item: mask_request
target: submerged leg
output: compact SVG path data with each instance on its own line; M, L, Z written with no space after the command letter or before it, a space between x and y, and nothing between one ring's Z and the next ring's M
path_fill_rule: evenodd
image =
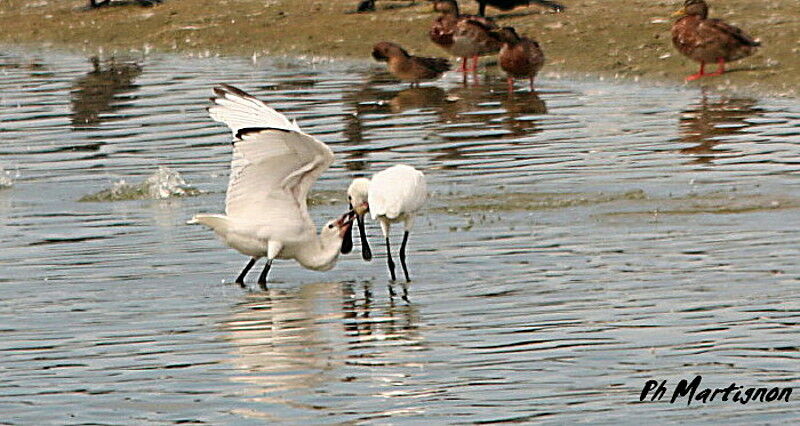
M700 69L698 73L686 77L686 81L691 81L696 80L706 75L704 71L705 62L700 61Z
M401 245L400 252L400 259L404 274L407 282L411 282L405 261L406 257L405 253L407 242L409 235L409 231L405 231Z
M240 286L244 287L244 281L247 274L254 265L257 259L254 257L249 260L249 261L236 279L235 283L239 284Z
M508 76L507 79L508 93L511 94L512 94L514 90L513 86L514 80L512 77Z
M262 290L267 290L267 285L266 287L267 280L267 276L271 267L271 265L273 260L268 258L264 268L261 273L258 280L258 283Z
M471 68L469 69L473 72L475 72L477 71L479 59L478 55L474 55L473 58L473 64Z
M386 239L387 261L392 281L396 281L395 268L395 264L392 258L390 246L390 241L388 236L387 235Z

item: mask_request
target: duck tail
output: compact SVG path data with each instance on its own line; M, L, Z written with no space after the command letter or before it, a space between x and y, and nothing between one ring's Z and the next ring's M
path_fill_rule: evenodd
M449 60L442 58L431 58L425 57L423 58L419 58L422 63L428 68L438 73L442 73L451 70L452 66Z

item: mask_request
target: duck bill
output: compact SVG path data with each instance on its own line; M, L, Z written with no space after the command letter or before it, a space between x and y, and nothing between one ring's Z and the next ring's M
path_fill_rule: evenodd
M372 257L372 253L369 245L365 230L364 219L364 214L356 214L356 219L359 231L361 243L361 248L362 256L363 260L367 261L371 261ZM352 246L352 240L351 243Z
M672 14L672 17L681 17L686 16L686 12L685 8L681 8Z

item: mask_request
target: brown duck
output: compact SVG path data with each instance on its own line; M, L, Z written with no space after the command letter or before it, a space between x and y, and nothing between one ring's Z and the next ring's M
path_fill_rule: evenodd
M544 55L539 45L535 40L525 37L519 36L514 28L510 27L505 27L494 32L501 41L503 45L500 51L499 60L501 68L507 73L508 89L509 93L513 92L513 83L515 78L528 78L530 83L530 90L534 90L533 82L536 75L541 69L545 60Z
M451 65L448 60L441 58L434 58L414 56L410 55L407 51L395 43L387 42L380 42L374 45L372 53L373 58L379 61L387 62L390 73L400 80L411 82L412 86L418 85L420 81L425 81L439 78L443 73L451 69Z
M467 72L467 58L473 58L473 66L468 69L474 72L477 68L478 57L496 53L501 48L501 43L491 31L498 28L492 19L472 15L460 15L456 0L434 0L434 10L442 13L434 22L429 32L430 39L436 44L455 56L462 58L461 71Z
M688 76L687 81L695 80L705 76L714 76L723 74L725 70L725 63L744 58L753 54L760 43L746 34L740 29L717 19L708 19L708 7L704 0L686 0L683 7L673 15L681 17L672 25L672 38L674 46L684 55L700 63L700 69L698 73ZM707 62L717 62L718 66L716 73L705 73L704 67Z
M556 2L548 0L476 0L479 4L479 16L485 16L485 10L487 5L488 5L500 10L507 11L511 10L519 6L528 5L532 3L548 7L557 12L563 11L566 7Z

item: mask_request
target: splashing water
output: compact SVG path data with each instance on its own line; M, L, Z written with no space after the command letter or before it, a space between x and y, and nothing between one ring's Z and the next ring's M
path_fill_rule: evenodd
M200 195L203 192L188 185L178 172L161 165L157 171L142 182L138 184L129 184L122 180L113 184L111 188L103 190L94 194L84 196L78 201L87 202L118 201L148 199L166 199Z
M14 182L10 171L7 171L0 167L0 189L3 189L12 187Z

